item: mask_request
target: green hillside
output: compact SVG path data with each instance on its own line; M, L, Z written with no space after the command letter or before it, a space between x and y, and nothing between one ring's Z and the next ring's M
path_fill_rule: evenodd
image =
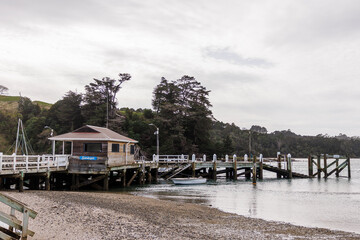
M10 113L16 113L18 110L18 101L19 101L21 97L19 96L10 96L0 95L0 111ZM47 110L51 108L52 104L41 101L31 101L34 103L38 105L41 109L45 109Z

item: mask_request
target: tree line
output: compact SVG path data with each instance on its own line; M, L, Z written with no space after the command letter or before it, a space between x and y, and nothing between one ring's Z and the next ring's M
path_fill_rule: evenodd
M210 91L192 76L185 75L175 80L169 80L163 77L153 91L152 109L117 108L116 97L126 82L131 80L131 75L127 73L119 73L117 80L107 77L96 79L84 86L85 90L84 94L68 91L63 97L49 108L43 108L26 97L20 97L16 111L0 111L0 131L6 142L0 142L0 151L11 153L11 144L15 141L17 118L21 118L26 126L27 136L35 152L40 154L51 152L51 147L48 138L51 132L47 126L53 129L57 135L72 131L86 124L107 127L121 134L137 140L141 149L141 154L149 158L156 152L156 141L155 128L149 124L157 126L160 130L160 154L204 154L211 155L215 153L221 157L227 154L236 154L240 156L246 154L257 155L261 153L265 156L270 157L276 156L276 152L290 153L295 157L306 157L310 154L318 154L322 153L348 155L352 157L360 155L360 139L343 135L332 137L326 135L308 136L297 135L290 130L273 132L269 133L265 127L255 125L248 129L242 129L234 124L224 123L215 119L212 114L209 97Z

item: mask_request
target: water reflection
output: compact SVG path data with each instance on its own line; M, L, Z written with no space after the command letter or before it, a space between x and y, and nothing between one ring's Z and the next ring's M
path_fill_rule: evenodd
M186 203L193 203L211 205L223 211L270 220L283 221L299 225L314 227L322 227L360 233L359 223L360 219L360 161L352 161L352 179L332 177L328 179L296 179L290 180L284 179L278 180L274 173L264 173L265 180L259 182L255 185L251 184L251 181L240 179L236 182L220 179L216 182L209 181L207 185L187 186L176 186L171 184L151 185L144 187L132 189L132 193L136 194L153 197L158 199L176 201ZM295 162L294 167L297 171L301 170L304 174L307 170L307 162Z

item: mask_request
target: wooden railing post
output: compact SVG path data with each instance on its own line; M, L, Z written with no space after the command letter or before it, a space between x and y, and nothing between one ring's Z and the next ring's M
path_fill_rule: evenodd
M237 180L237 159L236 155L233 155L233 177L232 175L233 179L233 180Z
M22 232L21 239L23 240L27 240L28 232L28 227L29 217L29 213L28 209L25 208L23 214L23 221Z
M15 173L16 169L16 152L13 159L13 170Z
M350 157L347 157L347 161L348 165L347 163L348 167L347 165L348 169L348 178L351 178L351 172L350 161Z
M28 154L26 157L26 172L28 172L29 158Z

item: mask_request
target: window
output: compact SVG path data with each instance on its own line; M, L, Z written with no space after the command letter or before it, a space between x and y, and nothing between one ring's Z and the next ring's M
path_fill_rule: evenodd
M102 144L100 143L84 143L84 152L102 152Z
M135 152L135 147L136 146L132 145L130 147L130 154L134 154Z
M126 144L123 144L123 152L126 152Z
M119 152L119 144L112 144L112 152Z

